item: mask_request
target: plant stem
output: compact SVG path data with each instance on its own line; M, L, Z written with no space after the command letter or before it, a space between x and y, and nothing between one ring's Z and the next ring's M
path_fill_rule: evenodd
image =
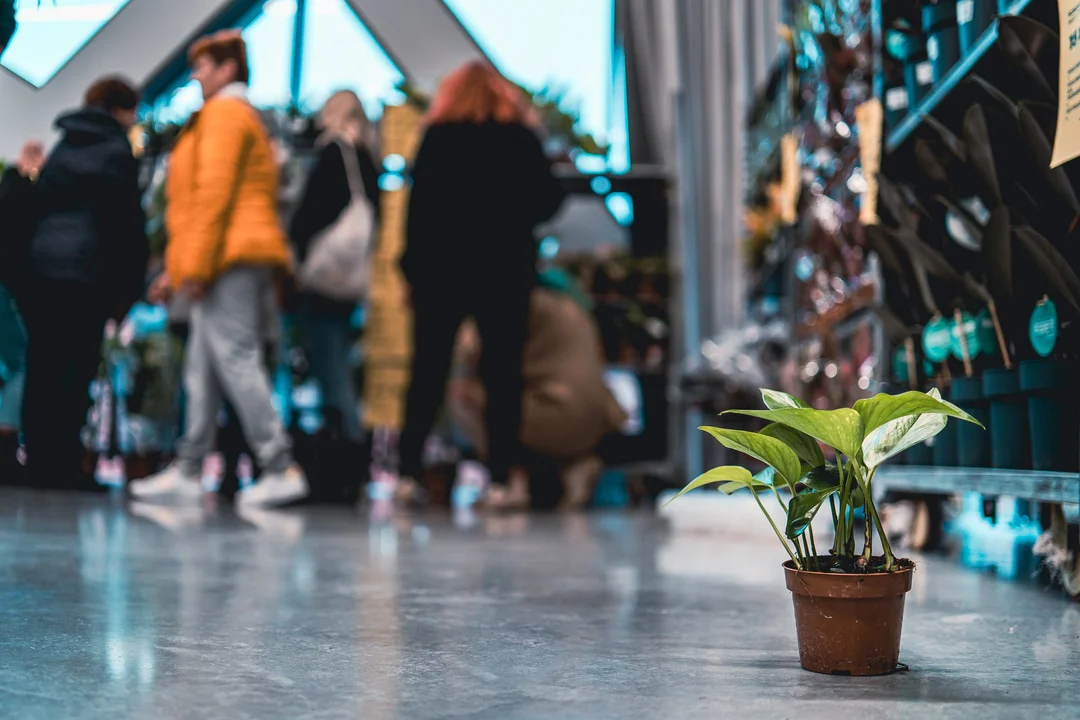
M799 560L792 552L788 543L780 532L775 523L761 501L755 489L750 486L750 490L761 510L765 515L772 528L797 569L802 570L803 566Z
M872 549L874 522L871 512L865 512L865 523L864 546L862 557L868 564L872 557ZM871 482L873 475L873 471L871 471L863 487L865 499L865 507L871 506Z
M835 495L830 495L829 499L832 516L834 531L836 530L838 523L838 516Z
M837 464L840 490L839 509L839 514L836 524L835 522L836 535L834 539L833 554L838 556L842 554L844 547L846 512L847 494L846 492L844 467L841 456L837 452Z
M812 526L811 525L808 529L811 551L812 551L811 558L811 564L814 570L818 570L818 552L816 546L816 542Z
M878 533L882 544L885 561L885 570L891 572L895 566L895 559L884 527L881 522L875 505L872 498L868 493L866 499L866 503L870 513L867 518L872 517L877 526Z

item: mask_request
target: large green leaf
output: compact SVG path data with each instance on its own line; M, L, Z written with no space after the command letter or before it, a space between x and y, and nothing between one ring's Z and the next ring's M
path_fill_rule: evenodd
M867 470L872 470L901 452L938 434L947 424L948 416L942 413L932 412L919 415L909 415L888 422L867 434L862 446L864 464ZM929 392L930 397L940 399L940 392L935 388Z
M673 498L669 500L668 504L690 491L715 483L738 483L747 488L755 482L749 471L744 468L736 466L721 466L708 471L692 481Z
M897 395L879 394L872 398L856 401L854 408L862 419L864 436L868 436L874 431L885 424L903 417L928 413L938 413L974 423L982 427L981 423L967 413L951 403L919 391L910 391Z
M724 483L717 489L728 496L742 489L752 489L756 492L768 492L775 491L775 487L754 477L750 483L746 483L734 481Z
M711 435L727 448L749 455L774 468L788 486L792 488L801 476L801 463L796 453L783 442L775 438L757 433L706 426L699 428Z
M775 438L783 442L794 451L799 458L811 468L815 468L825 464L824 456L817 442L807 434L800 431L779 423L772 423L761 430L759 434Z
M787 393L763 388L760 390L764 402L767 408L773 410L789 408L807 408L810 406L803 401Z
M838 487L821 491L809 490L794 497L788 507L787 523L785 533L789 539L795 539L804 533L823 503L827 501L830 496L840 492Z
M803 408L789 408L773 410L734 410L726 412L760 418L772 422L777 422L800 431L851 457L855 457L860 450L863 437L862 422L859 413L852 409L822 410Z

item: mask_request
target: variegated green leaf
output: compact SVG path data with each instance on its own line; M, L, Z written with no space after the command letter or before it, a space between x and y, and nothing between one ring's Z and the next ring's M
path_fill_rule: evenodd
M678 493L675 497L668 501L668 504L690 491L715 483L738 483L744 486L748 486L755 481L749 471L744 468L736 466L721 466L708 471L692 481Z
M889 459L915 445L937 435L946 427L949 416L943 413L931 412L918 415L909 415L888 422L867 434L862 446L863 462L867 470L873 470ZM934 399L940 399L940 392L935 388L927 394Z
M712 427L700 427L701 430L711 435L727 448L753 457L774 468L784 483L791 488L801 477L801 463L794 450L778 439L757 433Z
M936 396L918 391L911 391L896 395L880 394L872 398L857 401L853 407L860 416L862 421L864 436L868 436L878 428L894 420L924 413L937 413L967 421L982 426L976 419L953 404L941 399L938 392Z
M728 412L762 419L772 422L777 422L800 431L853 458L859 453L863 437L862 420L858 412L852 409L822 410L806 408L786 408L774 410L733 410Z
M788 408L807 408L810 406L803 401L787 393L763 388L760 391L765 405L769 409L774 410Z

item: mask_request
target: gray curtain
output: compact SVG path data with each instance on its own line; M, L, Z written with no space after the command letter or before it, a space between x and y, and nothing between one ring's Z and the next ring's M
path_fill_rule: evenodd
M766 79L777 50L781 0L616 0L616 25L626 56L631 161L664 167L675 183L673 214L678 223L673 236L673 268L683 277L683 353L695 352L701 340L742 321L743 271L741 260L744 124L755 90Z
M781 0L616 0L616 31L626 55L630 148L632 163L660 165L673 181L670 265L681 310L676 316L672 352L676 358L694 356L704 340L742 322L745 272L741 253L746 119L756 88L765 80L777 51ZM701 418L692 416L673 419L671 441L677 474L689 479L702 471L701 445L694 430Z

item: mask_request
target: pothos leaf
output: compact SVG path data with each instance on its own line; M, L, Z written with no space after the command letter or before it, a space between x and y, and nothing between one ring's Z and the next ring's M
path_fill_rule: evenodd
M803 401L787 393L763 388L760 391L765 405L768 409L772 410L788 408L807 408L810 406Z
M862 443L863 462L867 470L873 470L892 457L917 444L921 443L938 434L946 427L948 416L942 413L926 413L919 415L909 415L888 422L869 433ZM940 392L935 388L928 394L936 399L940 399Z
M863 436L862 421L858 412L848 408L833 410L821 410L806 408L786 408L774 410L731 410L726 413L745 415L783 424L806 434L853 458L859 453Z
M808 490L794 497L789 504L787 522L785 533L789 539L794 539L802 535L810 524L823 503L827 501L829 497L839 492L839 486L821 491Z
M744 468L736 466L721 466L708 471L692 481L673 498L669 500L668 504L690 491L715 483L737 483L745 487L755 482L750 472Z
M783 442L775 438L757 433L712 427L702 427L701 430L711 435L727 448L749 455L774 468L788 487L793 487L801 475L801 463L796 453Z
M773 437L783 442L794 451L799 458L811 468L815 468L825 464L824 456L817 442L807 434L800 431L779 423L772 423L763 428L759 434Z

